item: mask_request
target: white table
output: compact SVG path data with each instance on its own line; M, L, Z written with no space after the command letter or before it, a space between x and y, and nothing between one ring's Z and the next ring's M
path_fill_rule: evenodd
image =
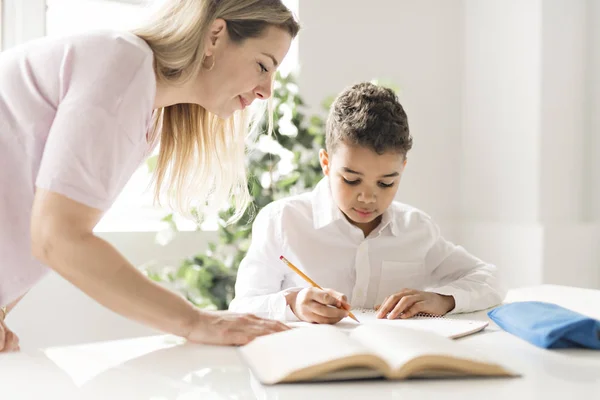
M65 347L51 348L0 356L0 400L53 398L68 399L143 399L152 400L175 399L181 400L244 399L290 399L307 400L330 399L432 399L441 400L476 399L481 400L514 399L543 400L600 399L600 351L584 350L545 350L537 348L503 331L492 324L485 331L459 340L471 345L474 350L490 357L522 374L521 378L387 381L382 380L357 382L279 385L266 387L259 384L240 360L234 348L193 345L171 336L157 336ZM554 302L600 320L600 291L548 285L510 291L506 301L537 300ZM469 319L487 318L485 312L460 316Z

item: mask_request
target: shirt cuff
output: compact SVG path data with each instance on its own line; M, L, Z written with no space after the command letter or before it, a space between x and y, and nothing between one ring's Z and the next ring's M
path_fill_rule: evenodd
M469 296L467 292L461 289L456 288L452 286L444 286L438 288L430 289L429 291L442 295L447 295L453 297L455 302L455 307L447 314L453 314L465 312L469 312Z
M279 292L274 301L271 308L271 313L270 318L282 321L292 322L293 321L300 321L297 317L293 312L287 303L286 299L286 295L294 291L299 291L304 288L298 287L293 288L289 288Z

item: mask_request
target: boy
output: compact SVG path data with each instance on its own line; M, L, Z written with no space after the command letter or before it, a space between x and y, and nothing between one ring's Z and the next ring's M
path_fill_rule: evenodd
M349 308L377 308L377 318L409 318L418 313L441 315L451 312L468 312L487 308L502 302L505 293L500 288L495 274L496 269L442 238L438 228L425 213L394 200L412 143L405 112L392 90L367 83L359 83L342 92L331 107L326 128L326 150L321 150L319 155L324 177L312 192L276 201L262 209L254 222L252 243L246 256L240 265L236 285L236 296L229 309L279 320L301 320L317 323L335 323L347 316ZM282 254L326 290L313 288L279 260Z

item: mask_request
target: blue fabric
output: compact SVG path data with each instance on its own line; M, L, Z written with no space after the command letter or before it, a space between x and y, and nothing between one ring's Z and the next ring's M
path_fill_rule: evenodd
M500 306L488 312L489 317L499 326L506 331L527 341L539 347L552 349L561 348L588 348L600 350L600 321L594 319L554 304L542 302L529 301L511 303Z

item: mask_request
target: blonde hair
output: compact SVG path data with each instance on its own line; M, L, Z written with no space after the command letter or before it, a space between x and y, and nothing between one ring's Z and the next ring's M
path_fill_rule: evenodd
M209 207L218 208L228 204L233 199L234 214L230 221L235 221L242 216L251 199L248 189L245 156L246 139L251 129L251 123L258 124L247 112L237 112L225 121L197 104L176 104L155 111L151 131L153 139L160 133L160 148L154 176L156 201L160 202L161 193L166 193L169 206L185 215L193 215L194 208L203 209L209 200ZM197 76L203 67L205 38L213 21L218 18L225 20L229 37L233 42L240 43L249 38L260 36L268 26L276 26L290 33L293 38L298 34L299 26L289 9L284 6L280 0L167 0L142 27L135 29L133 33L145 40L153 51L157 81L173 84L181 84ZM271 127L272 117L270 113L269 119Z

